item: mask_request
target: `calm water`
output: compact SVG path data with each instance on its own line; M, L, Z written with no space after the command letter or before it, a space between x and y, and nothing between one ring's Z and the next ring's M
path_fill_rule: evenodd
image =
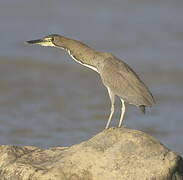
M134 106L128 106L124 124L128 127L145 131L156 137L173 150L183 154L183 85L183 0L164 0L156 1L132 0L124 1L116 0L112 1L96 0L91 1L79 0L72 1L68 0L31 0L0 0L0 41L0 144L32 145L44 147L55 146L67 146L87 139L99 132L105 127L110 109L110 103L107 92L98 75L94 72L73 62L65 53L57 49L25 45L23 41L41 37L50 33L57 33L83 41L92 47L102 51L108 51L125 60L140 76L149 87L156 98L157 104L149 110L144 117ZM119 118L120 105L117 100L115 114L112 125L116 125Z

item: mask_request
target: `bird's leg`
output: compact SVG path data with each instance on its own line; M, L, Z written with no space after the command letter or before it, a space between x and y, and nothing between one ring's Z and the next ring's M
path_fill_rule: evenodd
M110 123L114 112L114 106L115 100L115 96L109 88L107 88L108 90L109 95L111 102L111 108L110 115L107 122L105 129L108 129Z
M121 97L120 100L121 98L122 107L121 111L121 115L118 127L121 127L124 116L125 112L125 103L123 99Z

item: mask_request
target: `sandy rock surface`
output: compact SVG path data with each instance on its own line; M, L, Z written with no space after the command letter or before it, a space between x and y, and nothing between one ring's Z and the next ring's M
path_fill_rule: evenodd
M36 147L26 146L22 147L12 146L0 146L0 180L183 180L183 162L181 157L167 148L154 138L140 131L124 128L111 128L98 134L92 138L79 144L74 145L70 147L56 147L47 149L43 149Z

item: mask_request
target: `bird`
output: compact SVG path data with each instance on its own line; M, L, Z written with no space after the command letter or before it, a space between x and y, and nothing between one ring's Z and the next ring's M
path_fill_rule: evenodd
M150 107L155 104L155 101L153 95L145 84L136 73L128 64L112 54L113 53L103 52L97 51L84 43L80 41L69 38L61 35L55 34L51 34L40 39L25 41L29 44L37 44L43 46L47 46L59 48L65 50L69 54L72 59L80 64L93 70L99 74L101 78L103 84L107 89L111 103L110 114L106 124L105 128L108 129L112 118L114 113L114 108L116 96L120 98L122 106L121 107L121 113L119 122L118 127L121 127L126 109L125 107L125 103L131 104L137 106L141 111L141 112L145 114L145 108Z

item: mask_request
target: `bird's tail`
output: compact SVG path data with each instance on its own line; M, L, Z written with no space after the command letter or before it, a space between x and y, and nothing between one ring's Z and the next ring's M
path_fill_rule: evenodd
M145 106L144 105L140 105L139 108L142 113L145 114Z

